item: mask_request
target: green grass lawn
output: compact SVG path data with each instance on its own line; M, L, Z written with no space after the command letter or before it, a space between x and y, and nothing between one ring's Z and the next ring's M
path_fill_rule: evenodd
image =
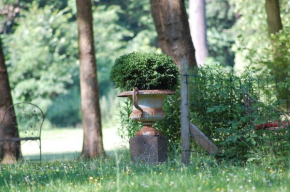
M190 166L186 167L181 164L179 155L172 155L167 162L159 165L133 164L130 159L130 154L125 142L115 134L116 129L104 129L104 144L107 154L106 158L91 161L77 160L82 144L82 129L54 129L43 131L43 150L44 160L42 163L25 161L12 165L1 165L0 170L0 191L52 191L50 192L59 191L125 191L175 191L238 191L290 191L290 168L289 164L260 163L250 163L244 166L233 166L226 163L217 163L214 158L207 155L192 154ZM38 151L24 145L22 149L25 151L25 159L36 155Z
M87 161L78 160L70 161L61 161L38 163L25 162L12 165L1 166L0 177L0 191L75 191L174 191L273 191L277 191L281 192L290 190L290 177L289 166L284 164L277 165L249 164L246 166L232 166L222 163L218 165L215 160L207 156L193 156L190 166L186 167L179 163L180 161L179 157L171 158L168 162L158 165L132 164L129 155L128 150L124 150L113 153L113 156L102 159Z

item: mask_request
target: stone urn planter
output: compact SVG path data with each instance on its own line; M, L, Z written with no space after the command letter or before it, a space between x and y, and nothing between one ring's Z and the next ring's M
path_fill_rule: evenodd
M133 105L133 110L131 114L130 113L130 118L143 124L143 128L136 133L134 137L130 139L130 151L133 162L145 162L151 164L156 164L164 162L167 160L167 155L168 141L166 137L162 136L161 132L156 130L152 126L155 122L161 120L165 118L165 113L163 110L163 102L167 95L172 95L176 92L169 90L139 90L135 87L132 91L128 91L120 93L117 97L128 97L131 101Z
M162 163L167 160L168 139L158 131L152 127L155 122L165 118L165 113L162 108L164 100L167 95L175 94L174 90L177 88L178 84L179 72L178 68L172 59L165 54L147 53L135 52L123 55L116 60L111 72L110 77L116 88L120 88L120 90L131 90L133 87L133 91L126 91L119 94L118 97L128 97L131 101L133 105L133 110L130 116L130 118L143 124L143 128L139 131L137 131L134 137L130 138L130 151L133 162L144 162L152 164Z
M167 95L174 95L175 93L174 91L168 90L139 90L136 88L134 88L133 91L129 91L123 92L118 95L118 97L128 97L131 101L133 105L133 110L131 114L130 113L130 118L143 124L143 127L140 131L136 132L136 135L161 135L161 132L158 131L151 126L157 121L161 120L165 118L165 113L163 110L163 102Z

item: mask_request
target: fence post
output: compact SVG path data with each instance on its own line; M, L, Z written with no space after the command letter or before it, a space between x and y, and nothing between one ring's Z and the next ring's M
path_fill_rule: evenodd
M188 72L189 66L187 59L184 57L181 64L181 70L180 68L181 74L181 101L181 161L187 166L190 162L190 142L189 123L190 125L189 118L189 84L188 80L189 74Z

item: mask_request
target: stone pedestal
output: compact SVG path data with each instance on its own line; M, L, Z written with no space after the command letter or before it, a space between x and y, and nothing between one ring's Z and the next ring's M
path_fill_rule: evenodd
M130 139L130 149L131 157L133 162L144 162L150 164L156 164L164 162L167 160L168 143L167 138L161 135L137 135Z

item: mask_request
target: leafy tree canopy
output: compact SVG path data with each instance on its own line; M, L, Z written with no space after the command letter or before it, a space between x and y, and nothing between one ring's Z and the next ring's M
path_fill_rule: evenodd
M51 6L46 6L42 9L39 9L35 3L30 6L28 11L23 10L14 33L6 36L5 43L8 55L7 62L14 100L19 101L29 101L39 103L41 100L41 107L45 109L51 103L51 99L58 95L66 92L66 85L73 83L73 78L77 72L77 43L75 40L77 33L75 29L75 23L68 24L68 21L72 14L67 13L67 9L52 11Z

